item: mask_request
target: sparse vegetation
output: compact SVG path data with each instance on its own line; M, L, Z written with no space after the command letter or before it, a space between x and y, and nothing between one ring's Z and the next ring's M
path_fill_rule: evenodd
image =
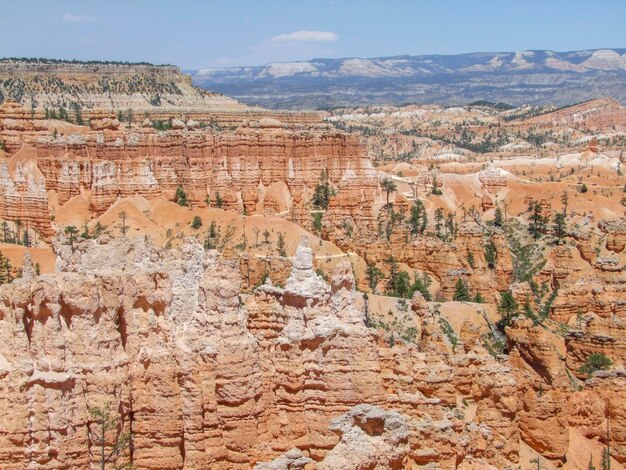
M485 246L484 251L484 255L489 269L494 269L496 264L497 256L497 251L496 246L492 239L489 240Z
M130 462L118 466L117 461L122 453L132 445L132 434L129 432L121 433L119 430L119 424L117 419L110 413L108 404L102 407L95 407L89 408L90 419L88 423L88 431L90 439L97 447L97 451L93 453L97 456L96 463L101 470L108 468L110 463L116 464L115 469L131 469Z
M579 372L586 374L590 377L595 372L601 370L605 370L611 367L613 363L611 359L605 355L601 353L593 353L586 358L584 364L579 368Z
M455 350L458 344L458 338L454 330L450 324L445 318L441 316L437 305L435 308L435 314L437 318L440 327L442 331L448 340L451 346L453 351Z
M70 245L71 251L74 252L75 248L74 242L75 243L76 242L78 233L78 229L73 225L69 225L71 226L66 226L64 230L65 235L68 237L68 241Z
M277 252L279 256L286 257L287 255L285 248L285 241L284 236L282 232L279 232L278 238L277 241Z
M499 302L497 308L499 315L500 313L501 319L497 323L498 328L502 331L504 331L505 327L509 325L511 321L518 313L519 306L517 302L514 298L510 290L508 290L501 293Z
M546 261L543 257L541 247L534 243L523 245L513 229L508 226L507 237L509 248L513 261L513 273L516 281L532 281L533 276L545 266Z
M481 336L482 343L485 348L489 354L496 358L504 354L505 349L506 345L503 341L495 337L493 333L489 332Z
M493 225L497 227L502 227L504 222L502 211L500 207L496 205L494 216Z
M182 206L186 206L188 205L187 196L181 185L178 185L176 189L175 196L175 201L178 205Z
M366 277L370 288L375 294L376 290L376 287L382 278L383 274L382 271L372 264L368 264L366 270Z
M322 228L322 219L324 214L321 212L316 212L312 214L313 224L313 228L316 234L321 234Z
M0 285L4 284L9 283L13 280L13 268L8 257L4 256L0 251Z

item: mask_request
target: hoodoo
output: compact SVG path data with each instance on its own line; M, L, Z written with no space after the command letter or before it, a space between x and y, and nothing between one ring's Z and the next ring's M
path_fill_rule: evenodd
M1 50L66 51L61 56L110 56L169 57L175 63L232 63L235 44L247 44L249 60L277 59L268 65L182 72L178 66L132 62L0 58L0 469L275 470L618 470L626 468L626 213L624 73L626 50L550 51L283 61L301 53L347 55L346 45L404 36L422 45L429 25L402 27L403 18L422 19L431 8L451 17L427 20L450 39L446 24L455 24L470 48L477 37L494 40L481 7L461 1L445 7L405 4L376 8L377 30L356 38L349 24L367 27L368 2L322 2L305 13L311 26L322 16L354 20L334 23L341 31L281 29L296 5L248 5L244 13L231 3L190 2L122 5L61 5L24 12L25 0L3 8ZM512 42L524 7L501 2ZM583 40L594 37L603 3L586 12ZM563 16L552 1L541 5L556 34ZM242 100L197 87L211 83ZM526 24L523 31L543 37ZM477 35L466 23L482 27Z

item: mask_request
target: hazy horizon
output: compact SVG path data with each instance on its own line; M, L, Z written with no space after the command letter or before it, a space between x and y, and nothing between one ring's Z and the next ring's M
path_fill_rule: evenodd
M528 50L572 51L576 50L622 48L621 18L626 17L626 2L608 0L600 2L563 0L514 2L483 1L478 5L458 0L421 4L403 0L384 5L374 1L305 1L296 3L285 1L200 2L156 3L143 0L132 2L116 0L105 3L70 0L44 2L32 1L4 2L0 33L0 57L36 57L73 60L111 60L175 64L185 70L219 67L257 66L273 62L303 61L315 58L372 57L412 55L452 55L481 52L513 52Z

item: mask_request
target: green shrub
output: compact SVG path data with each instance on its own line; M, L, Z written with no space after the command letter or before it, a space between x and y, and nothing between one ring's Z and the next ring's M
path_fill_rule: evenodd
M589 377L595 372L599 370L605 370L611 367L613 363L612 360L605 355L601 353L593 353L586 358L584 364L579 368L579 372L587 374Z
M175 200L178 205L183 206L187 206L188 204L187 198L186 194L181 185L178 185L176 191L175 196Z

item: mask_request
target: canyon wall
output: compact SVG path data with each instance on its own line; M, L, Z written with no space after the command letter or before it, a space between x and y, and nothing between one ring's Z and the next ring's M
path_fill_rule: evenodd
M9 220L26 220L46 238L55 232L51 219L53 209L47 197L54 191L56 204L62 205L78 194L88 198L91 212L96 216L102 214L119 198L135 195L173 200L177 186L183 187L190 205L205 207L210 200L214 206L219 196L225 209L235 209L251 214L282 212L293 207L293 213L307 224L311 218L305 205L324 172L332 183L361 193L364 187L377 187L377 175L359 144L358 136L335 132L324 128L305 130L267 118L230 131L218 132L201 129L190 129L184 123L180 129L158 132L148 125L126 129L109 118L102 118L90 128L63 123L51 124L46 120L32 117L13 103L5 103L0 110L0 136L6 150L5 158L0 161L0 192L6 202L0 209L0 217Z
M263 461L318 463L320 469L397 468L433 463L445 468L501 468L518 462L522 440L554 462L563 462L569 443L568 426L588 436L601 439L607 408L613 418L615 459L626 461L622 431L626 377L615 372L596 376L582 385L584 392L575 392L567 376L568 345L552 333L520 321L508 334L510 357L489 355L476 331L490 328L482 321L464 324L456 345L441 328L441 317L417 293L410 306L420 325L414 341L390 341L383 330L367 327L362 295L354 291L354 278L349 265L339 266L328 283L315 273L312 251L303 240L294 257L291 273L284 287L273 287L269 281L249 295L241 295L238 264L219 258L214 251L205 252L195 239L187 239L180 250L154 249L149 240L101 239L78 243L74 252L63 238L56 242L58 273L36 277L27 261L23 278L0 288L0 400L4 412L0 420L0 466L10 468L87 468L99 459L99 448L92 436L98 426L89 409L106 407L120 423L107 437L107 450L119 433L132 432L133 446L119 457L137 468L179 469L184 468L247 469Z

